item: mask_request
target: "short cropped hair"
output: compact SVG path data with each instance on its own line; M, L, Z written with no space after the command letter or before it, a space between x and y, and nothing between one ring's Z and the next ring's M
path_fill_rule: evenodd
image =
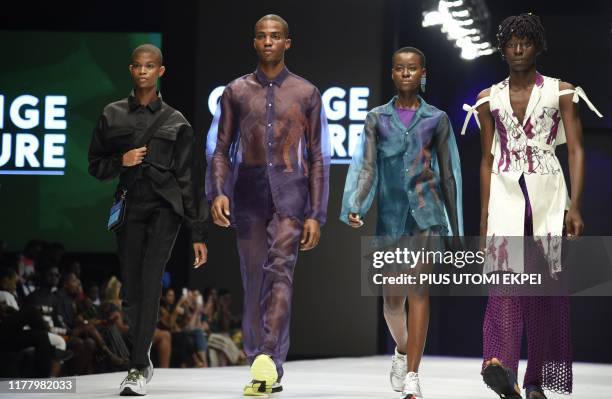
M260 18L256 23L254 27L255 32L256 34L256 28L259 23L264 21L266 20L270 20L278 22L282 25L285 32L285 38L289 38L289 26L287 22L281 17L275 14L269 14Z
M135 48L132 52L131 57L131 61L133 62L136 56L141 53L151 53L155 55L159 60L160 65L163 65L163 56L161 50L156 46L152 44L142 44Z
M396 55L402 53L413 53L418 54L421 60L421 65L424 69L426 66L426 58L423 52L420 50L414 47L402 47L394 52L392 56L392 65Z

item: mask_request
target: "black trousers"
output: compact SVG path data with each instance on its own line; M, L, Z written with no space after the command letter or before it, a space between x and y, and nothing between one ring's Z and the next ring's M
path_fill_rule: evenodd
M170 204L156 193L147 179L143 178L135 182L128 190L125 221L117 233L118 253L121 271L124 311L128 317L129 331L129 338L132 344L132 350L130 354L130 368L144 369L149 364L148 355L158 318L159 304L162 288L162 276L176 239L181 223L182 218L173 211Z

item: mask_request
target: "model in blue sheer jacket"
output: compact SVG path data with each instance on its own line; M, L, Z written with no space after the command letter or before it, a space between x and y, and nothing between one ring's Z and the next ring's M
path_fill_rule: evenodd
M403 110L395 108L399 98L396 94L388 103L373 109L367 115L361 142L355 150L346 180L342 205L341 220L349 225L349 214L354 213L363 218L368 211L374 198L378 197L378 214L376 234L397 238L405 233L405 223L410 215L421 230L439 225L446 235L463 235L463 226L461 194L461 172L458 151L452 127L446 113L426 103L422 97L417 95L418 107L407 127L399 117Z
M425 88L425 57L420 50L406 46L393 54L392 78L398 93L386 104L372 109L367 115L361 142L355 150L346 180L340 219L354 228L363 226L363 219L377 197L378 213L376 233L378 244L392 242L414 248L415 241L429 248L436 236L463 236L460 162L453 130L446 113L429 104L417 93ZM390 377L392 388L401 393L401 398L423 398L419 380L418 370L425 343L429 320L429 292L427 287L415 287L383 285L384 315L391 334L396 344ZM418 264L413 270L419 273L429 272L432 265ZM399 274L397 270L384 274L390 276ZM406 298L410 311L406 312Z

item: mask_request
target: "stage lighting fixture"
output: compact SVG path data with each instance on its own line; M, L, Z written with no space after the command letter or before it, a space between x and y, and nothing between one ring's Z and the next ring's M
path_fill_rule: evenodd
M484 0L462 0L448 1L440 0L437 5L427 9L423 13L423 18L422 27L429 27L438 25L441 27L441 31L447 35L448 40L454 41L456 46L461 50L460 55L462 59L471 60L481 56L492 54L495 50L490 42L486 40L490 26L490 19L489 12Z

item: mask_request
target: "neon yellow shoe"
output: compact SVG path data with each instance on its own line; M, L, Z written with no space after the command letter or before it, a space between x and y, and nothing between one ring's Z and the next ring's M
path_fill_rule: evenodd
M271 357L264 354L260 354L255 359L251 366L250 372L252 380L250 384L247 384L244 389L244 396L266 396L272 392L272 387L277 381L278 375L275 364Z

